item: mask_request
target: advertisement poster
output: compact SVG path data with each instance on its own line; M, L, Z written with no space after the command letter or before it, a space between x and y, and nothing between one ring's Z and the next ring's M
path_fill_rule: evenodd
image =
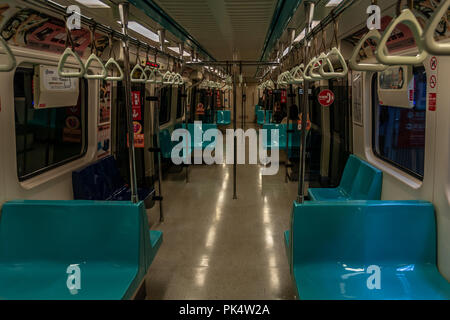
M63 129L63 135L62 139L64 142L77 143L82 143L82 138L81 115L81 110L78 105L73 107L67 108L66 114L65 125Z
M9 5L3 3L0 7L0 25L4 25L1 32L4 39L12 45L24 47L41 51L56 53L62 53L66 47L66 30L64 21L46 15L38 12L32 9L25 9L18 11L13 11L13 15L8 15L13 10L7 10ZM81 29L71 31L72 38L75 44L75 50L81 55L88 50L90 43L90 31L87 29ZM103 35L96 34L96 44L99 54L108 46L108 37Z
M109 124L105 124L107 125L102 125L98 127L97 142L97 158L101 158L106 156L110 154L111 152L111 125Z
M111 154L111 83L106 81L102 81L100 87L99 111L98 116L97 139L97 158L101 158Z
M98 120L98 125L109 124L111 119L111 83L106 81L102 81L100 88L100 100Z
M135 148L145 148L145 137L144 133L142 120L143 120L142 114L141 93L140 91L132 91L132 107L133 115L134 137L134 144ZM127 144L129 147L128 135L127 137Z

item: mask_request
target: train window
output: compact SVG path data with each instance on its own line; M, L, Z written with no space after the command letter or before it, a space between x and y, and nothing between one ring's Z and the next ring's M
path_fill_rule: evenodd
M77 105L70 107L64 107L41 109L34 109L33 85L34 68L18 68L15 74L14 83L15 123L17 165L18 181L22 181L81 157L87 152L87 135L86 90L87 86L85 80L80 80L80 92Z
M380 105L378 100L377 75L375 74L372 80L372 86L373 134L373 152L380 158L394 165L419 179L423 180L424 170L425 145L426 109L426 89L427 83L425 67L417 67L413 69L414 79L414 108L411 109L407 108L384 106Z
M171 108L172 96L172 92L171 88L167 87L161 89L160 113L160 125L164 124L170 121Z
M176 118L178 119L182 118L184 110L183 111L182 100L182 86L178 87L177 102L177 113Z

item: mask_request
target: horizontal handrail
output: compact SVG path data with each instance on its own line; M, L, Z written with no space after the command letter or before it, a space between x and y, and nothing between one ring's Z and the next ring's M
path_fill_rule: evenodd
M0 36L0 41L2 46L5 50L8 61L6 64L2 65L0 65L0 72L9 72L15 69L17 62L14 55L11 50L9 46L2 36Z

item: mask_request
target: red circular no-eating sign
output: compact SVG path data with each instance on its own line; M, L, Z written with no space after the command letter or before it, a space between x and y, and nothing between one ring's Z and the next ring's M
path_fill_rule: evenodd
M329 89L325 89L319 93L318 98L319 103L323 106L326 107L327 107L334 103L335 97L334 93L330 90Z
M437 68L437 60L436 56L433 56L430 61L430 64L431 70L435 71Z

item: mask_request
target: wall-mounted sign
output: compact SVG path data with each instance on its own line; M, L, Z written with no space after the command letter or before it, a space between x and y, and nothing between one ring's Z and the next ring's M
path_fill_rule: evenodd
M333 103L335 99L335 95L334 94L331 90L327 89L326 89L322 91L321 91L318 96L318 101L321 105L325 107L329 107Z

